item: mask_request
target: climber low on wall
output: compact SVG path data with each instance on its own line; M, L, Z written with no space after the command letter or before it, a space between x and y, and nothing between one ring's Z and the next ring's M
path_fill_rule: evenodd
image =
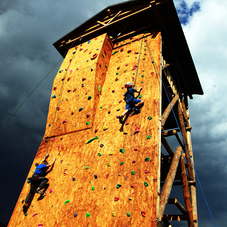
M137 90L133 88L133 86L131 82L127 82L125 85L126 89L127 87L127 91L124 95L124 99L126 103L125 111L123 112L121 116L119 116L119 121L122 125L124 123L123 118L127 113L132 112L138 113L140 112L139 108L144 104L144 101L139 99L136 99L134 96L134 94L135 92L140 94L142 87L141 87Z
M30 205L35 192L41 194L39 195L44 196L45 194L45 192L48 186L47 184L48 180L45 176L51 171L56 160L55 157L50 165L49 163L48 165L47 159L49 156L49 154L46 154L44 158L41 162L41 164L37 164L36 168L31 178L28 178L28 183L30 183L30 191L26 198L25 203L23 207L23 211L25 215L26 216L29 205ZM51 168L48 172L47 170L50 166ZM45 189L44 190L44 191L41 190Z

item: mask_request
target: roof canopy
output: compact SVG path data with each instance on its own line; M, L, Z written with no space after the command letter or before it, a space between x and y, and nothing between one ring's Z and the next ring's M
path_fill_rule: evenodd
M60 53L63 56L70 47L86 41L102 34L107 33L114 43L145 31L157 30L162 32L163 45L162 54L166 63L172 63L174 66L169 67L172 75L177 83L179 83L181 88L181 93L183 93L191 98L193 94L198 94L202 95L203 91L192 59L175 7L172 0L158 0L154 1L144 0L132 0L107 7L72 31L57 41L53 44Z

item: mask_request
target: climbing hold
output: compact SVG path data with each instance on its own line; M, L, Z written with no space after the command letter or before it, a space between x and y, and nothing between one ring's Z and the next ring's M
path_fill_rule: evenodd
M60 70L59 73L63 72L63 70Z
M50 188L49 191L51 194L53 191L53 189Z
M108 128L108 126L104 126L103 129L105 132Z
M152 61L152 63L155 63L155 61Z
M110 176L109 175L109 174L110 173L106 174L106 177Z
M84 87L84 84L82 82L81 86Z
M83 110L83 107L80 107L79 110L79 112Z
M117 75L119 75L118 71L116 74Z
M64 81L65 78L60 79L63 81Z
M72 78L70 77L66 80L68 81Z
M80 48L79 51L82 51L84 49Z
M105 144L100 144L101 149L104 145Z
M120 148L120 152L124 154L125 150L126 149Z
M125 134L125 135L129 133L126 131L124 131L123 134Z
M106 186L103 186L104 191L106 188Z
M93 71L93 67L91 67L91 71Z
M91 142L96 139L98 139L98 137L96 136L92 138L87 141L86 144L90 143Z
M71 114L72 115L75 113L72 111Z
M39 214L37 213L35 213L31 216L33 217Z
M75 181L75 177L72 177L72 181Z
M115 217L116 215L116 213L114 212L112 212L112 216Z
M132 200L131 196L130 198L129 196L129 200Z
M146 188L149 184L146 182L144 182L144 186L145 184Z
M153 117L149 116L148 119L151 120L152 118Z
M92 41L88 40L88 44Z
M112 55L116 54L118 51L116 51L112 53Z
M129 186L132 188L134 188L134 185L132 184Z
M145 170L145 174L151 173L147 170Z
M94 175L94 178L97 179L97 175Z
M137 96L140 98L142 98L142 95Z
M87 78L82 78L82 81L85 81L86 79Z
M99 85L99 94L101 94L101 85Z
M78 214L76 213L74 213L74 217L77 217Z
M91 113L89 111L86 116L87 116L87 118L91 116Z
M67 89L68 94L71 90L69 89Z
M108 111L108 114L112 113L110 112L112 111Z
M65 205L70 202L70 200L66 200L65 203Z
M121 103L123 101L121 100L118 102Z
M91 59L92 60L93 60L99 55L97 53L93 55Z
M101 109L104 107L100 106Z
M119 200L119 198L118 197L114 197L114 200L115 202Z
M74 54L77 52L75 51L71 52Z
M108 163L107 166L110 167L111 167L111 163Z
M89 166L86 166L85 168L86 170L89 169Z
M132 50L128 50L127 53L130 53L131 51Z
M132 70L134 70L138 67L137 66L136 64L135 67L134 65Z
M112 150L110 153L109 151L109 155L113 155L113 154Z
M116 78L115 81L118 81L120 79Z
M95 190L95 188L96 187L92 186L92 190Z
M78 89L76 88L74 88L73 91L74 92Z
M119 189L122 185L121 184L117 184L116 188Z
M90 96L88 96L88 100L89 100L93 97Z
M138 54L140 52L134 52L134 54Z
M107 65L105 64L106 69L107 67Z
M99 129L95 129L95 134L98 130Z
M102 153L98 153L99 156L102 156Z
M55 93L52 97L52 98L56 98L56 97Z
M119 68L121 67L117 67L117 70L121 69Z
M130 217L130 213L128 212L126 213L128 217Z
M136 127L135 130L134 134L141 132L140 131L139 127Z
M74 70L70 70L70 75L73 71Z
M121 109L119 108L116 110L119 111Z
M123 165L124 163L125 162L120 162L120 165Z
M53 90L56 90L57 88L58 87L54 87Z
M134 175L135 175L135 171L131 171L131 174Z
M146 214L145 211L141 211L141 214L144 218Z
M147 139L151 139L151 136L149 135L148 134Z
M89 125L89 122L86 122L86 125Z
M91 215L88 213L86 213L86 217L89 217Z
M39 226L37 227L43 227L43 224L41 223L37 225ZM26 215L25 214L25 216L26 216Z
M151 158L147 157L145 159L146 162L150 161L150 159Z
M62 123L67 123L66 119L65 121L64 119Z
M112 93L116 92L114 91L116 90L112 90Z

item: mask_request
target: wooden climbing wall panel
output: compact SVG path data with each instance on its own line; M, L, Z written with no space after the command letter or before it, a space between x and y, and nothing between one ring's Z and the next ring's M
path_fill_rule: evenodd
M23 203L29 191L30 185L25 183L10 221L9 226L89 226L155 226L156 216L157 187L159 142L160 84L159 74L160 64L160 56L161 34L146 33L142 43L142 48L137 77L135 66L138 62L142 34L121 42L112 47L106 33L79 46L74 54L75 48L70 49L59 71L64 70L58 73L54 81L52 96L56 94L56 98L51 98L45 135L29 172L28 177L35 171L35 163L39 163L48 151L50 155L49 162L54 158L58 158L52 170L48 175L49 183L47 194L43 199L36 193L25 217L22 209ZM141 94L145 103L140 113L129 117L124 125L120 124L117 117L124 111L125 107L123 96L126 91L124 84L129 81L133 82L136 76L136 88L143 87ZM93 55L98 52L98 57L92 61L89 57ZM151 57L145 38L150 47L153 57ZM86 142L93 137L97 138L89 143ZM141 131L134 133L137 126ZM87 112L91 112L91 116L87 118ZM99 92L99 85L101 85L101 96ZM56 112L57 106L61 109ZM80 106L84 108L79 111ZM88 101L88 96L92 97ZM86 125L87 120L90 124Z

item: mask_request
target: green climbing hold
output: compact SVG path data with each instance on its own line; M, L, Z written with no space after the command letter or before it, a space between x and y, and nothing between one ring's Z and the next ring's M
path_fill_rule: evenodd
M135 171L131 171L131 174L134 175L135 175Z
M101 85L99 85L99 94L101 94Z
M145 58L142 59L145 60Z
M147 157L145 159L146 162L150 161L150 159L151 158Z
M152 63L155 63L155 61L152 61Z
M151 139L151 136L149 135L148 134L147 139Z
M95 188L96 187L92 186L92 190L95 190Z
M70 200L66 200L65 203L65 205L70 202Z
M107 65L105 64L106 69L107 67Z
M104 57L104 54L101 55Z
M86 170L89 169L89 166L86 166L85 168Z
M87 141L86 144L90 143L91 142L96 139L98 139L98 137L96 136L92 138Z
M116 188L119 189L122 185L121 184L117 184Z
M123 165L124 163L125 162L120 162L120 165Z
M140 76L143 77L144 77L144 75Z
M93 97L90 96L88 96L88 100L89 100Z
M103 108L101 105L100 108Z
M146 49L143 50L146 51Z
M125 150L126 149L121 148L120 151L120 152L124 154Z
M142 95L137 96L140 98L142 98Z
M117 75L119 75L118 71L116 74Z
M112 55L116 54L118 51L116 51L112 53Z
M144 182L144 186L145 184L146 188L149 184L146 182Z
M86 125L89 125L89 122L86 122Z
M152 118L153 117L149 116L148 119L151 120Z
M98 153L99 156L102 156L102 153Z
M86 213L86 217L89 217L91 215L88 213Z
M126 213L128 217L130 217L130 213L128 212Z

